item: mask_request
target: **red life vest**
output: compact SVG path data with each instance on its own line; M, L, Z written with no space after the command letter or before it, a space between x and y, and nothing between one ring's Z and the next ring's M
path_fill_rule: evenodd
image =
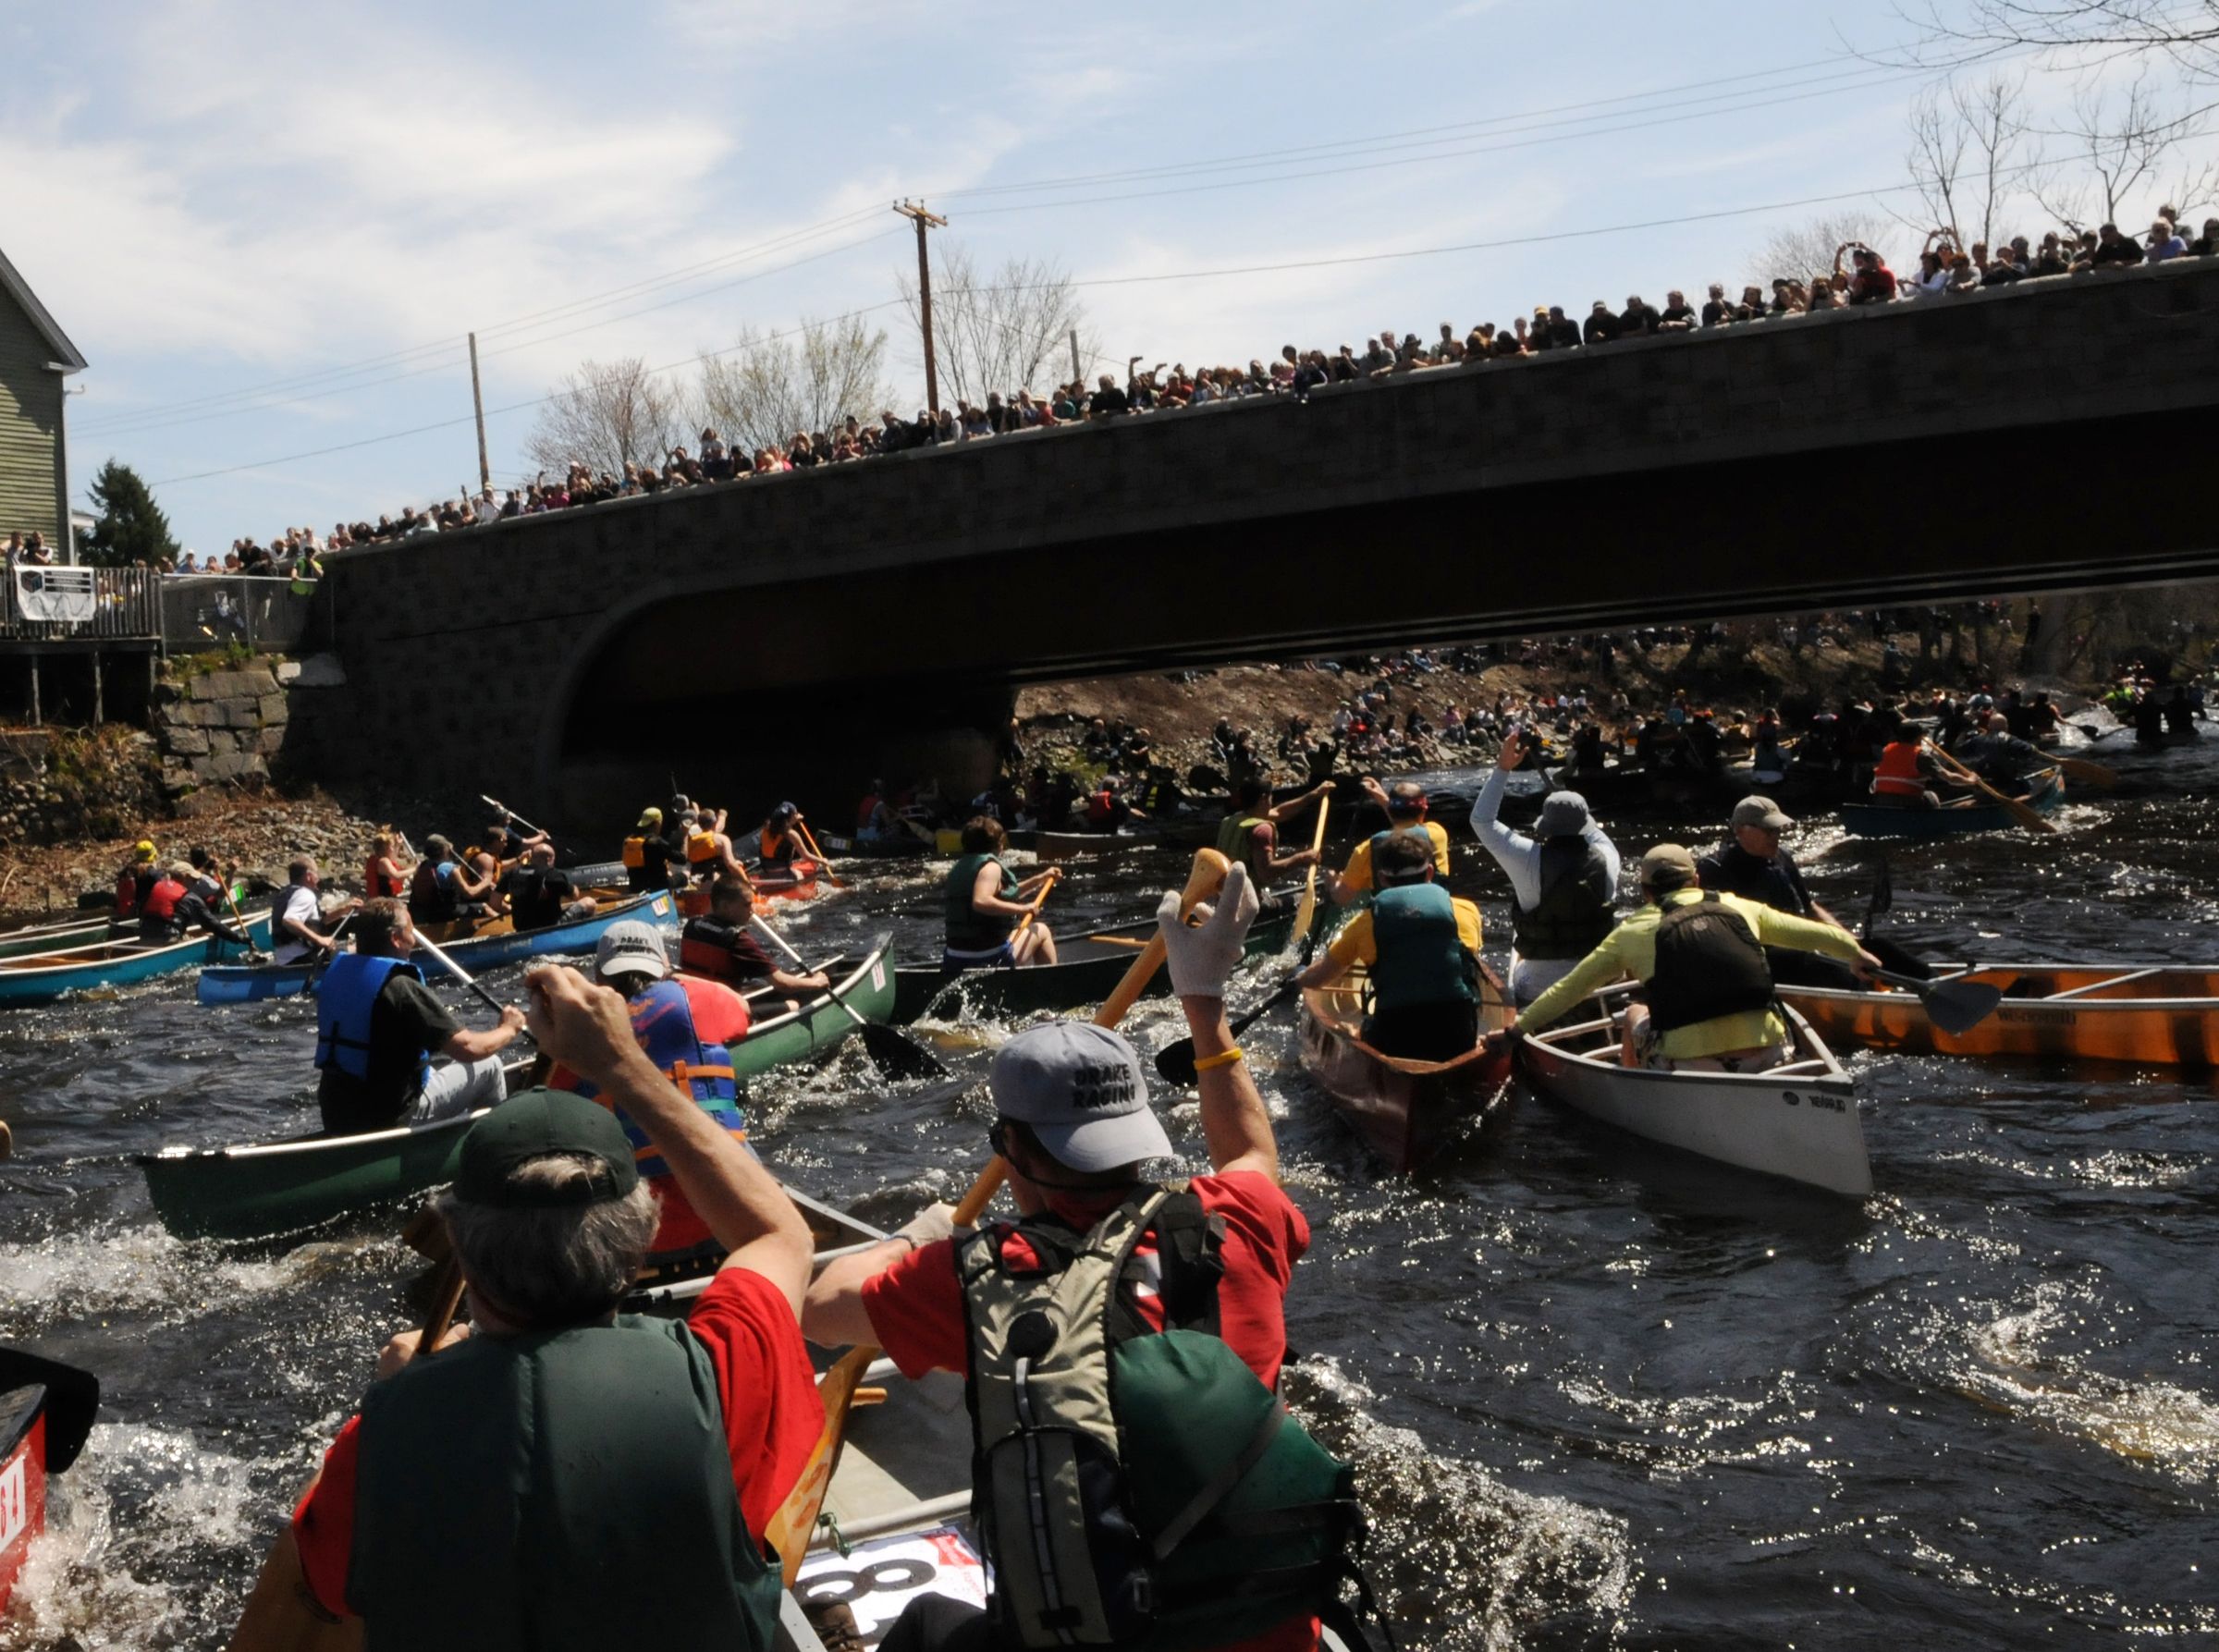
M151 867L143 868L130 867L119 873L116 887L116 909L118 917L130 917L138 914L147 895L159 876Z
M398 898L402 895L404 887L401 878L387 875L379 870L387 858L380 856L372 856L364 862L364 880L365 899Z
M1872 789L1877 795L1918 796L1927 789L1919 764L1920 740L1913 740L1908 741L1897 740L1887 745L1881 753L1873 777Z
M187 893L185 886L165 874L154 882L138 906L138 915L166 924L174 914L178 903Z

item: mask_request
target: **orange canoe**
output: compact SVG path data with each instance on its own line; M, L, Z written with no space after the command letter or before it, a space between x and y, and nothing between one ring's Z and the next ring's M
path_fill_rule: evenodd
M2005 994L1992 1015L1962 1034L1949 1035L1932 1027L1917 998L1908 992L1846 990L1782 985L1779 994L1831 1042L1909 1053L2100 1060L2196 1070L2219 1068L2219 971L2176 965L2041 964L1935 965L1935 977L1993 985Z

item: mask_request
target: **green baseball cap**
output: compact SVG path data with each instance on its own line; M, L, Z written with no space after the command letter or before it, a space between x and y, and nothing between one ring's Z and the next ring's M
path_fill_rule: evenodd
M612 1109L570 1092L533 1086L503 1103L474 1125L463 1140L454 1192L470 1204L500 1208L550 1208L597 1203L626 1197L638 1186L639 1178L633 1150ZM568 1186L519 1186L509 1180L513 1171L527 1161L551 1154L570 1154L598 1162L607 1172Z

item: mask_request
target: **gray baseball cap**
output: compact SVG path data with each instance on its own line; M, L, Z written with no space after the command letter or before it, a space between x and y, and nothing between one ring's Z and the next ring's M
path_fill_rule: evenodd
M595 946L595 973L598 979L622 973L643 973L661 980L669 974L668 957L661 931L652 924L638 920L627 920L611 924Z
M1000 1116L1027 1124L1048 1153L1071 1169L1090 1173L1173 1156L1172 1144L1150 1108L1145 1070L1131 1044L1117 1032L1084 1022L1056 1021L1027 1029L1003 1046L990 1066L990 1092Z
M1567 789L1550 792L1545 800L1538 821L1538 834L1544 838L1565 837L1583 833L1591 820L1588 805L1581 794Z
M1734 827L1749 826L1781 832L1791 827L1796 824L1772 799L1759 795L1751 795L1738 802L1732 813L1731 823Z

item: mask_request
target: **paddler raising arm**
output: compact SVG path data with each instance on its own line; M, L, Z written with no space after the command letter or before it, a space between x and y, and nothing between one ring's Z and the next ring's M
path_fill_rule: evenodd
M824 1414L795 1315L810 1272L812 1239L791 1201L734 1139L657 1071L639 1045L622 998L562 966L529 976L532 1032L545 1052L588 1078L649 1136L680 1189L729 1254L684 1325L616 1315L656 1229L656 1205L610 1107L560 1093L531 1090L497 1108L463 1140L455 1186L439 1202L466 1283L473 1328L454 1330L432 1356L413 1361L414 1332L392 1340L359 1415L346 1425L293 1522L309 1590L327 1611L362 1617L371 1648L472 1652L490 1646L624 1646L764 1647L773 1644L780 1583L763 1535L821 1433ZM655 1579L651 1606L638 1593L642 1579Z
M1428 802L1425 789L1415 781L1398 781L1391 790L1383 788L1375 777L1365 776L1361 783L1366 795L1388 814L1388 829L1357 845L1342 872L1332 880L1329 893L1336 905L1346 905L1373 887L1371 863L1375 847L1392 834L1403 833L1421 835L1428 839L1438 876L1445 880L1450 875L1449 839L1445 827L1426 819Z

